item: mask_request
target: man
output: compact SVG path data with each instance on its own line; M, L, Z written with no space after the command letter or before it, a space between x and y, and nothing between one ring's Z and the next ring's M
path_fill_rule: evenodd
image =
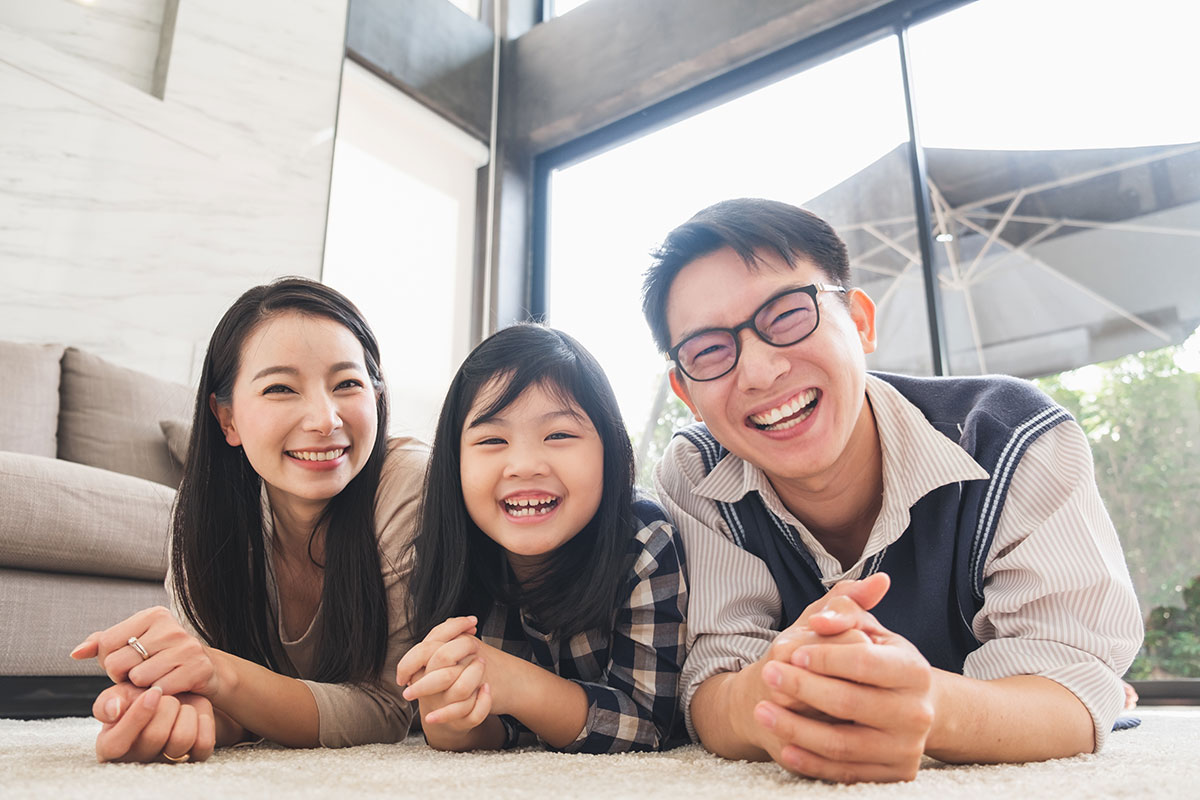
M684 536L690 575L689 652L681 684L689 732L711 751L730 758L771 759L799 774L839 781L913 779L923 753L950 762L1027 761L1074 755L1099 748L1123 704L1121 677L1141 644L1141 619L1117 537L1096 490L1089 447L1078 424L1030 384L1010 378L910 378L866 373L864 356L876 348L875 306L864 292L850 287L846 246L826 223L802 209L766 200L732 200L707 208L668 235L645 279L643 308L659 348L672 360L671 385L702 424L676 435L655 475L659 494Z

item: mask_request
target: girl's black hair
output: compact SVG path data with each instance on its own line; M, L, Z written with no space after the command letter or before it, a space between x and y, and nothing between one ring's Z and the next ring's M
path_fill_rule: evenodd
M261 323L286 312L333 320L345 326L362 345L367 373L377 395L377 434L368 462L340 493L330 500L309 539L324 525L325 555L322 607L323 622L313 679L324 682L365 682L376 678L384 666L388 634L388 610L374 520L375 496L386 451L388 405L376 339L358 309L339 292L306 278L286 278L248 290L229 308L213 332L203 363L184 474L173 509L172 556L173 589L182 613L200 635L213 646L278 671L278 622L268 599L266 573L267 554L263 526L262 481L240 449L228 445L208 401L211 396L221 405L229 405L244 342Z
M634 476L633 450L611 387L597 360L573 338L557 330L534 324L519 324L499 331L475 348L460 367L451 384L437 425L416 539L410 585L413 635L422 639L435 626L449 617L472 614L483 618L495 601L522 607L550 633L565 638L590 629L611 625L627 567L628 542L637 530L632 511ZM482 388L499 381L497 397L479 416L486 417L500 413L530 387L540 385L586 412L603 445L603 486L598 511L581 531L548 556L538 580L521 585L512 579L505 552L479 529L467 512L461 486L461 435L469 412Z

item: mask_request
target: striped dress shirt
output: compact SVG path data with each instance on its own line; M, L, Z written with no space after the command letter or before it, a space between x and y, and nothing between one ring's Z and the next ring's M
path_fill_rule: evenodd
M984 680L1027 674L1047 677L1070 689L1092 713L1098 750L1124 704L1120 679L1143 641L1141 617L1118 538L1096 488L1090 449L1081 428L1071 419L1039 436L1016 465L984 568L984 603L972 622L973 635L983 644L965 659L964 675ZM675 522L688 555L689 588L688 655L680 682L688 733L695 739L690 700L703 680L723 672L737 671L764 656L776 633L793 620L782 620L780 595L765 563L736 545L716 502L734 502L756 490L770 511L794 528L815 560L826 586L864 576L871 561L907 530L910 508L931 490L952 483L990 477L962 448L928 424L924 416L893 387L868 373L865 392L874 413L882 450L883 502L862 555L846 570L782 503L764 472L730 453L706 476L702 456L683 436L673 439L655 473L659 498Z

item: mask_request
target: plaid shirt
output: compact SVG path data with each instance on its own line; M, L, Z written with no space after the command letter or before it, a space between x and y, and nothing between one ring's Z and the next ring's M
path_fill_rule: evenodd
M642 526L629 541L633 562L626 589L610 629L590 629L564 641L548 636L521 609L497 604L481 623L479 637L486 643L531 662L580 685L588 698L588 715L578 738L562 750L566 752L604 753L663 749L686 741L678 701L679 676L685 654L687 590L683 548L674 529L656 503L640 499L634 503L634 514ZM538 743L539 738L512 716L501 716L507 735L506 748Z

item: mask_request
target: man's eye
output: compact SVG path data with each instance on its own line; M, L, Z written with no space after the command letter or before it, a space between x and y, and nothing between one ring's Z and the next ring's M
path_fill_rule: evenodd
M722 357L727 352L728 348L724 345L715 344L705 347L694 355L692 360L695 362L706 360L710 360Z

